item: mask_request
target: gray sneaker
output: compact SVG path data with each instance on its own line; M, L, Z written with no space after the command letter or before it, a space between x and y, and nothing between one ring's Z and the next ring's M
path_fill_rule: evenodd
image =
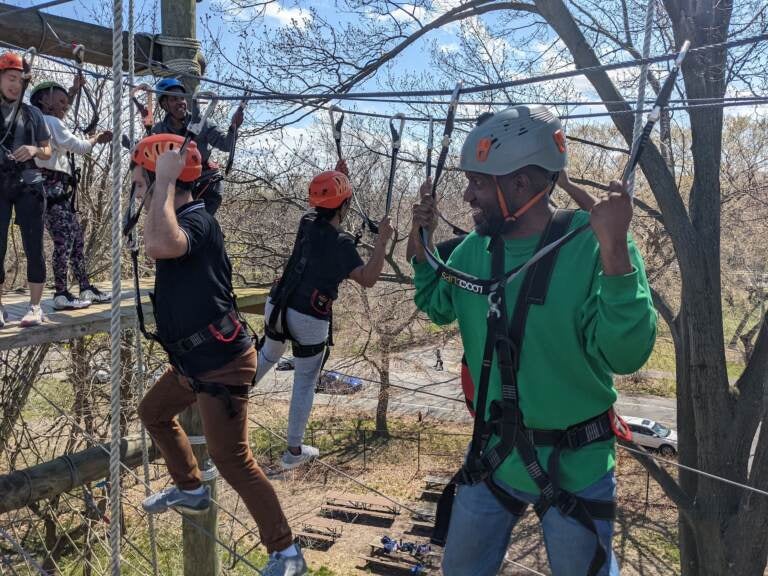
M281 465L284 470L290 470L318 457L320 452L318 448L308 445L301 445L301 454L297 455L292 454L289 450L286 449L281 458Z
M200 514L205 512L209 509L211 501L210 494L210 488L206 485L203 494L197 495L187 493L174 486L150 496L142 502L143 509L148 513L162 513L166 511L170 508L175 508L182 512L190 514Z
M262 572L262 576L302 576L308 573L308 568L298 544L295 544L298 554L295 556L287 557L275 552L271 554L269 559Z

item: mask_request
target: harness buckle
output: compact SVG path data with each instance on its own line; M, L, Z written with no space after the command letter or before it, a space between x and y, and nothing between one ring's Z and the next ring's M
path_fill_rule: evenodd
M489 305L488 316L489 318L494 317L497 319L501 319L501 311L500 307L501 301L501 294L495 291L494 291L489 294L488 299Z
M571 516L578 505L578 498L569 492L560 489L556 499L556 506L561 513L565 516Z

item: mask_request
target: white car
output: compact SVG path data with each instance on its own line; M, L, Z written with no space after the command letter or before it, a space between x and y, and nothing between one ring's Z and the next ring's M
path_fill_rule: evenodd
M634 442L644 447L659 451L663 456L668 457L673 456L677 453L678 447L678 437L676 431L666 427L653 420L639 417L623 417L632 432Z

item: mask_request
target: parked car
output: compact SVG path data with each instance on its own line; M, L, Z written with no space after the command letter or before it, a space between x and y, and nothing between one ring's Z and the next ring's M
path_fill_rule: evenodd
M323 371L318 381L316 388L316 392L324 392L330 394L353 394L362 390L363 384L361 379L351 376L339 373L335 371Z
M641 446L659 451L663 456L668 457L673 456L677 453L678 447L678 437L676 431L666 427L653 420L644 418L634 417L623 417L632 432L634 442Z
M278 371L290 371L295 369L294 360L291 358L282 358L277 364L275 370Z

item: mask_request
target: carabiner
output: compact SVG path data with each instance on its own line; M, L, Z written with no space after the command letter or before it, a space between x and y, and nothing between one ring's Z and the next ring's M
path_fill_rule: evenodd
M224 173L228 175L231 170L233 166L235 154L236 146L238 138L238 128L233 120L232 124L232 128L234 132L233 139L226 165ZM237 111L243 112L248 102L244 99L240 101Z
M401 112L390 118L389 122L392 141L391 161L385 207L385 216L388 216L391 207L396 165L397 159L401 144L401 140L405 122L405 117ZM395 127L395 120L400 120L399 131Z
M192 138L200 135L206 124L207 120L213 112L217 103L217 97L215 93L208 91L200 91L198 88L193 95L193 110L197 111L199 115L199 122L188 122L184 141L179 151L182 155ZM211 100L201 115L199 111L199 101L204 99Z
M344 113L342 109L335 105L332 105L328 110L333 133L333 137L336 145L338 159L340 160L343 158L341 146L341 136L344 117ZM340 115L337 122L335 118L335 113Z
M37 49L33 46L30 46L25 52L23 56L23 64L25 77L23 78L26 80L31 80L31 72L37 57L38 53Z
M432 167L432 157L434 145L434 119L430 116L429 120L428 131L426 162L426 178L428 181L431 177Z
M75 129L80 131L85 134L92 133L99 121L98 108L87 86L84 82L78 90L75 99L73 115L75 122ZM92 114L91 119L85 127L80 127L78 121L81 100L83 91L88 101ZM85 48L83 44L76 44L72 43L73 49L72 53L75 60L78 72L78 76L83 77L83 65L85 57Z
M662 110L668 105L675 83L676 78L680 70L682 63L686 56L690 47L690 40L685 40L682 45L678 54L675 59L673 67L660 89L653 107L647 118L646 123L642 131L633 143L630 156L621 175L622 182L627 182L638 163L643 151L649 140L655 124L659 120ZM633 189L630 196L633 196Z
M401 140L405 122L405 117L403 113L398 113L391 117L389 122L390 126L390 130L392 139L392 146L393 150L399 150L401 145ZM394 120L400 120L399 129L395 129Z
M131 99L141 115L143 124L147 135L150 134L153 123L154 110L153 103L153 99L154 93L152 87L145 83L142 83L132 88L130 94ZM142 91L146 93L146 105L141 103L137 96L139 91Z

